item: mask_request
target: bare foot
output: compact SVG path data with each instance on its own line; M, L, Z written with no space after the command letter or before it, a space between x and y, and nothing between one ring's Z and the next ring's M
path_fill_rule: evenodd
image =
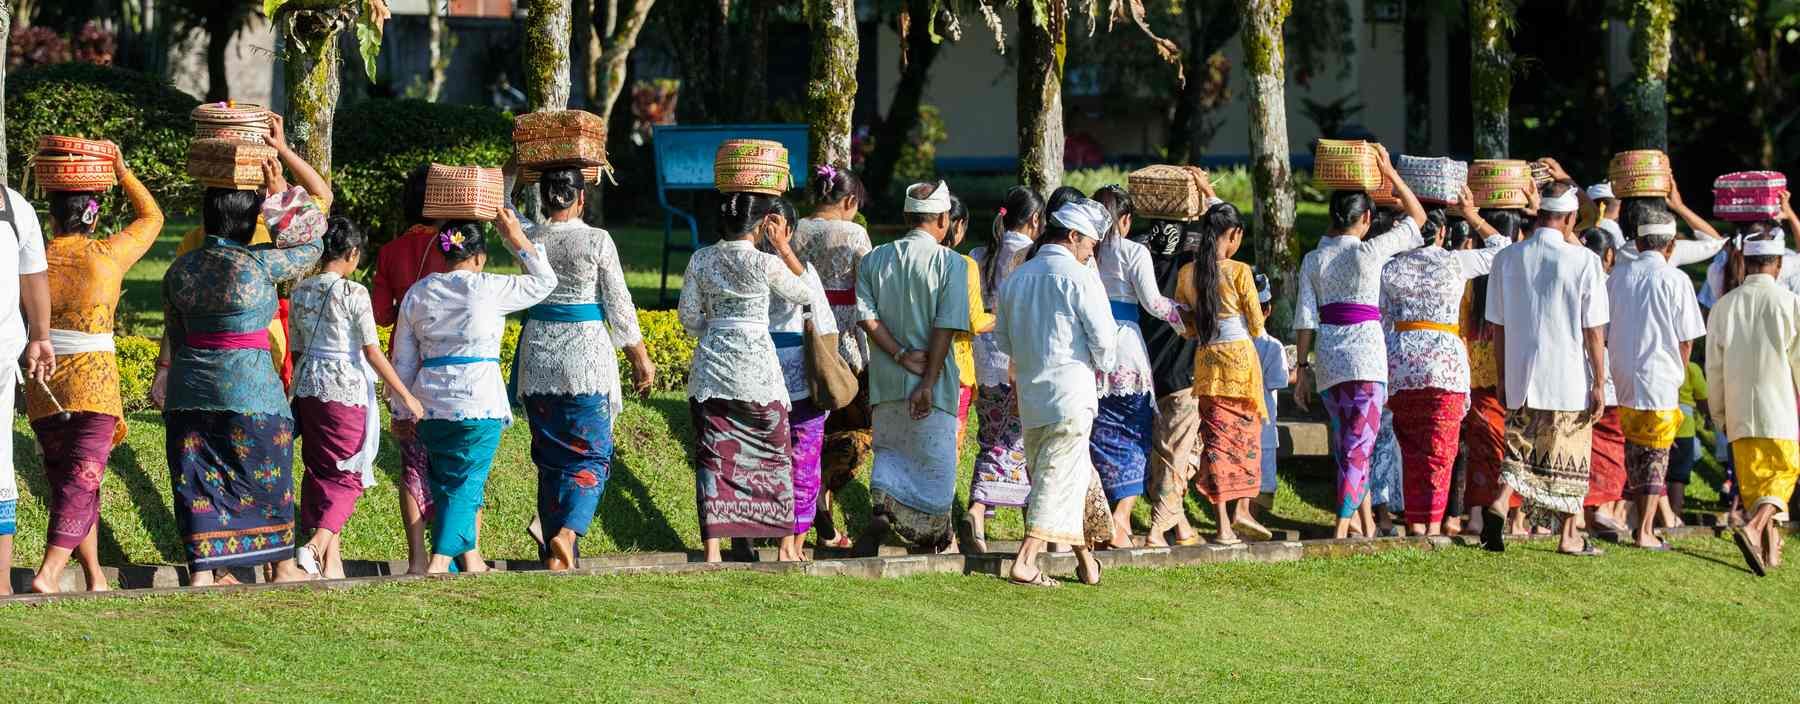
M547 569L554 571L565 571L572 568L576 565L572 541L564 541L559 536L552 538L549 542L550 557L547 561Z
M231 586L240 584L234 573L228 570L224 571L215 570L211 586Z
M30 584L30 592L42 594L52 594L60 592L59 585L46 578L45 575L39 574L34 576Z

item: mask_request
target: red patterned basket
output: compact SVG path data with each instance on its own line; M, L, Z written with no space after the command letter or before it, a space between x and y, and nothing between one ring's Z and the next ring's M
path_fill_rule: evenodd
M605 121L594 114L578 110L527 113L516 118L513 133L518 161L521 165L535 167L559 165L602 166L607 165Z
M504 202L503 185L504 179L500 169L471 166L448 166L434 163L429 165L424 200L423 215L431 219L488 221L495 219Z
M1643 197L1667 197L1671 191L1668 156L1658 150L1630 150L1615 154L1609 165L1609 178L1613 192L1618 198Z
M82 138L56 135L43 135L38 142L38 153L44 155L74 155L89 156L109 161L117 157L117 149L106 142Z
M1713 184L1714 194L1713 216L1728 221L1747 222L1779 218L1781 211L1781 195L1787 191L1785 174L1774 171L1743 171L1720 175Z
M1476 160L1470 166L1468 184L1478 208L1503 209L1525 208L1529 205L1527 190L1533 187L1528 163L1522 160Z
M1359 140L1342 140L1320 139L1315 150L1314 179L1319 187L1327 190L1364 191L1373 191L1379 188L1381 180L1376 153L1369 143Z
M766 140L738 139L723 142L715 154L715 188L722 193L745 192L779 196L791 186L790 170L787 149L778 142Z
M244 190L257 189L264 185L262 166L268 160L276 157L275 149L264 144L222 139L201 139L190 143L187 167L189 175L205 187Z
M116 174L111 158L104 159L89 155L40 155L32 160L33 176L41 189L47 192L97 192L106 191L116 184Z
M258 104L227 102L201 104L192 111L191 117L195 124L195 139L218 139L242 141L257 144L263 144L270 129L269 111Z

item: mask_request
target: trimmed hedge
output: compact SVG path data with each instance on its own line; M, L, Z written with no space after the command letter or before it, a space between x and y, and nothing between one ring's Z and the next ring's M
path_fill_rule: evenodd
M688 336L681 326L676 311L656 310L638 310L641 333L656 367L655 391L685 391L692 356L698 340ZM155 373L158 341L145 337L120 335L117 339L116 346L120 371L120 391L127 412L146 411L152 408L148 395ZM500 357L502 369L510 371L521 329L520 321L509 320L503 337ZM618 358L622 384L628 388L630 384L630 365L621 351ZM380 328L379 333L385 347L388 341L391 328Z
M336 112L333 149L335 169L331 176L335 196L334 215L344 215L365 228L375 242L385 242L396 236L403 221L401 198L406 174L424 163L501 167L512 154L512 117L489 108L439 104L419 100L369 99L345 107Z
M119 144L131 169L145 184L166 212L187 212L197 207L200 189L185 173L188 144L192 136L191 112L200 102L161 78L130 70L79 63L64 63L26 69L7 76L5 108L9 182L16 186L24 182L28 160L36 153L37 139L48 133L110 140ZM128 205L120 194L113 196L105 203L107 217L123 217Z

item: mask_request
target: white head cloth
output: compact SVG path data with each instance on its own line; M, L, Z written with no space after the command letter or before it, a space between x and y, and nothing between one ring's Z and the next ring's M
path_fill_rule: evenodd
M913 197L911 194L918 186L929 185L921 182L908 187L903 209L904 213L935 214L948 212L951 207L950 192L946 184L942 181L938 181L933 191L926 197L922 199Z
M1099 240L1110 227L1111 216L1104 206L1093 200L1082 198L1072 200L1053 213L1051 218L1055 223L1091 239Z
M1540 211L1556 213L1572 213L1578 211L1580 201L1575 188L1570 188L1560 196L1542 198L1539 207Z
M1641 225L1637 228L1637 236L1642 237L1652 235L1666 235L1673 236L1678 233L1677 226L1671 222L1669 223L1649 223Z
M1264 274L1255 274L1254 279L1258 292L1258 297L1259 303L1269 303L1272 298L1272 294L1268 278Z
M1754 239L1744 240L1739 243L1743 255L1747 257L1760 256L1778 256L1785 255L1787 251L1785 244L1785 233L1780 227L1771 229L1770 236L1765 239Z
M1596 200L1611 199L1616 198L1609 182L1602 182L1588 187L1586 192L1590 200Z

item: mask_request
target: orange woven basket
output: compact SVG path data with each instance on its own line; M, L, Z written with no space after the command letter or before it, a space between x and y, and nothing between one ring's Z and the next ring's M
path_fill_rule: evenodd
M112 161L89 155L40 155L32 161L33 176L39 187L46 192L99 192L107 190L116 184L116 175Z
M429 166L424 197L423 215L431 219L488 221L495 219L504 202L503 177L501 169L470 166L448 166L434 163Z
M1522 160L1476 160L1470 165L1468 183L1477 208L1504 209L1524 208L1530 204L1526 190L1533 187L1528 163Z
M110 161L118 156L116 148L105 142L77 137L54 135L42 135L38 142L38 153L46 155L74 155L89 156Z
M1314 179L1319 187L1327 190L1372 191L1378 189L1382 178L1378 168L1378 160L1374 149L1369 143L1359 140L1343 140L1319 139L1315 150Z
M608 163L606 151L606 128L604 120L594 114L578 110L527 113L516 118L513 132L517 161L522 165L532 167L559 165L604 166Z
M1617 153L1610 162L1608 171L1612 189L1618 198L1640 197L1667 197L1672 189L1669 180L1669 161L1667 155L1658 150L1631 150Z

